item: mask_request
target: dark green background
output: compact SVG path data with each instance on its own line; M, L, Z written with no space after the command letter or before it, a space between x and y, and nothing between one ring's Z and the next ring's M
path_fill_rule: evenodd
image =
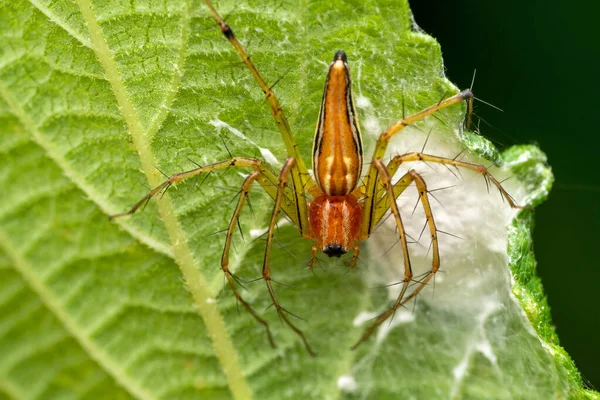
M599 110L600 96L600 3L580 0L567 2L510 0L498 1L458 0L446 2L439 0L411 0L411 7L419 27L438 39L442 48L448 78L462 88L469 87L474 68L478 73L474 88L475 95L504 109L502 114L480 103L475 112L490 124L481 123L481 132L502 148L519 143L537 143L547 155L557 180L548 201L537 209L534 239L538 270L544 285L561 343L571 355L590 386L600 389L600 309L600 267L598 260L600 225L600 114Z

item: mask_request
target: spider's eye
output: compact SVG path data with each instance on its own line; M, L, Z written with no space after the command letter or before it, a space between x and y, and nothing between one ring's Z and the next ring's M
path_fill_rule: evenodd
M340 257L348 251L340 245L338 244L329 244L323 249L323 253L324 253L330 257Z

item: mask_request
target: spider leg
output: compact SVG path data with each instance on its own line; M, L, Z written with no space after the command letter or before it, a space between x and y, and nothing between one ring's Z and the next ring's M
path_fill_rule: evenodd
M162 193L164 195L165 191L171 186L176 183L201 174L233 167L250 167L261 174L256 179L270 197L274 199L277 194L277 176L272 172L270 168L257 159L241 157L234 157L234 158L171 175L162 183L148 192L142 199L135 204L127 211L122 213L110 215L109 218L112 219L133 214L141 207L145 205L150 199ZM291 218L293 223L298 225L297 221L296 204L296 196L286 195L286 199L282 206L286 214Z
M471 110L471 105L473 98L472 92L467 89L453 96L443 100L416 113L403 118L390 126L379 136L372 159L373 161L370 166L366 177L365 186L365 199L363 207L363 214L364 218L361 230L361 238L366 239L370 234L375 226L373 223L375 219L372 214L375 212L375 206L378 199L375 195L379 180L379 170L375 165L375 161L383 159L389 142L391 138L400 132L406 127L427 117L442 109L465 100L468 102L468 110Z
M317 185L311 177L300 153L292 133L289 123L275 94L251 59L249 53L237 38L232 29L216 10L210 0L204 0L215 21L220 28L222 33L232 45L248 69L263 92L268 103L272 111L273 117L281 133L287 152L288 156L296 160L291 172L291 180L296 194L297 207L296 207L298 226L303 236L310 237L310 229L308 225L308 215L307 200L303 194L305 190L310 191Z
M378 186L381 187L382 195L379 191L373 195L378 200L372 211L372 219L373 217L372 225L375 229L386 215L390 208L389 197L386 190L380 182ZM412 182L410 175L407 173L400 178L393 186L394 198L397 199ZM390 162L387 167L390 176L394 176L396 169L393 169Z
M486 185L490 181L499 191L503 199L507 201L511 208L524 208L516 204L515 200L510 195L503 187L499 181L488 171L488 168L480 164L472 163L449 158L436 156L418 152L411 152L403 155L395 156L389 164L389 168L391 172L395 172L402 163L407 162L421 161L453 166L471 170L482 175L486 181Z
M306 349L310 355L315 355L306 338L302 331L291 322L287 314L289 312L282 307L278 301L272 286L271 270L270 263L270 255L278 216L281 210L281 203L292 169L295 164L295 159L290 157L286 161L281 170L278 181L278 188L274 206L269 225L262 274L264 280L267 287L274 306L279 316L302 340Z
M311 252L311 259L308 264L308 266L310 269L314 268L315 265L317 261L318 252L318 248L316 244L315 243L312 245Z
M359 258L360 254L360 246L357 242L353 247L352 258L349 264L349 268L353 269L355 268Z
M388 201L398 229L398 233L402 248L404 263L404 278L402 282L402 287L396 301L393 306L377 317L372 325L368 327L357 343L352 346L352 350L356 348L364 341L371 336L376 329L395 312L397 308L401 306L403 298L413 277L405 229L401 217L394 195L394 187L388 170L381 160L377 159L372 163L379 172L381 182L387 193ZM437 250L437 240L434 248ZM439 266L439 256L438 258L438 268Z
M376 317L375 322L367 328L363 335L359 340L351 349L357 348L362 342L369 338L374 331L378 327L391 316L392 316L397 309L405 304L418 295L438 271L440 266L439 246L436 226L430 204L426 185L421 175L416 172L411 170L404 175L401 180L407 178L412 182L414 181L424 210L432 241L433 255L432 266L423 279L417 281L418 283L416 287L411 293L404 297L405 293L404 287L393 305L388 310ZM392 213L396 216L397 209L396 200L389 194L393 191L388 190L388 195L391 206ZM404 257L407 257L407 253L403 246ZM406 277L402 284L406 286Z
M235 278L229 269L229 254L234 233L238 224L242 209L248 198L252 184L260 178L261 172L257 171L253 171L244 181L241 188L240 196L238 202L227 229L226 239L221 261L221 266L229 285L233 292L236 298L242 305L259 323L265 327L268 339L272 347L276 347L273 337L268 324L264 319L260 317L257 313L242 297L237 288Z
M393 189L389 191L389 183L386 183L390 172L395 172L403 162L416 161L426 161L461 167L473 170L483 175L488 180L497 187L504 199L513 207L519 207L501 185L487 170L484 166L442 157L433 156L421 153L410 153L395 157L388 165L387 170L383 171L381 162L378 162L377 167L380 171L381 183L385 188L387 195L386 205L378 211L378 222L387 210L388 204L396 218L397 208L395 198L414 181L417 188L420 200L424 210L431 237L433 252L432 268L410 294L404 297L405 292L404 287L393 306L376 318L374 323L368 328L358 342L354 345L353 349L370 337L372 333L400 307L419 294L437 272L440 266L440 260L437 230L430 203L426 184L420 174L412 170L408 172L394 185ZM404 257L407 254L403 245ZM397 226L401 231L401 225ZM407 284L405 279L403 285Z

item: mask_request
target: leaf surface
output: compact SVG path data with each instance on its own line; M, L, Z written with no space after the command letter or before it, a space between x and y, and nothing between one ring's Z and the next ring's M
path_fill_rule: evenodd
M280 226L272 259L274 279L285 284L274 286L284 307L305 319L297 321L319 354L311 359L292 332L280 324L261 281L246 284L242 294L272 325L278 348L269 348L263 328L237 306L219 267L224 235L245 170L211 174L202 184L182 183L136 215L109 222L106 215L126 210L168 174L236 156L263 156L269 150L280 163L287 155L264 96L200 3L181 1L33 1L0 3L0 183L0 275L0 396L11 398L135 398L139 399L232 398L572 398L583 394L578 373L557 343L534 269L530 239L531 211L516 215L477 176L416 164L431 188L455 187L440 191L434 212L441 228L456 236L441 236L443 271L432 286L355 352L349 350L367 324L363 321L388 307L398 286L380 287L401 280L402 270L393 227L383 227L365 243L358 270L349 271L341 261L321 259L322 268L306 271L311 243L299 237L293 226ZM273 83L306 161L309 157L326 69L336 49L347 50L367 149L373 146L375 136L406 112L414 112L458 90L444 78L439 44L414 28L407 2L293 3L218 2L218 6L268 81ZM394 142L390 154L421 149L429 131L427 152L453 157L466 145L469 159L489 164L479 157L500 158L486 140L460 129L465 107L458 105L406 130ZM514 175L506 184L520 204L536 204L546 197L553 178L540 151L529 146L510 149L506 167L495 171L498 177ZM265 244L259 232L265 228L273 203L257 186L250 195L254 212L244 211L241 225L246 240L236 233L232 267L245 282L259 277ZM408 193L399 200L410 235L417 237L424 221L421 209L411 214L416 198ZM427 270L431 261L428 237L410 246L417 274Z

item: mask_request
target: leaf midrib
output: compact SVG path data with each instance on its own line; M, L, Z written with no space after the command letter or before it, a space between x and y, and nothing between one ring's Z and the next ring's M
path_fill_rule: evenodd
M186 237L175 215L173 206L167 194L158 204L158 209L170 237L174 257L186 282L186 288L190 292L213 342L213 346L234 397L238 399L248 399L252 397L250 388L245 378L223 320L214 302L206 301L211 297L205 279L199 271L196 261L187 243ZM154 158L148 138L148 132L144 132L141 122L129 96L114 59L93 11L89 0L76 0L86 22L95 52L105 72L121 110L139 156L143 171L152 187L159 186L161 178L155 174ZM187 40L190 21L189 9L190 5L187 1L182 4L181 17L183 22L182 29L182 40ZM162 121L158 120L152 125L157 128L161 125ZM158 118L167 117L166 113Z
M230 389L236 398L251 398L251 392L237 359L236 353L229 338L222 319L214 303L207 301L211 297L203 278L199 272L192 254L186 243L185 235L174 216L172 205L167 196L159 204L159 210L174 245L172 249L146 235L124 220L117 222L130 234L157 251L175 259L186 281L188 290L192 295L213 341L214 348L227 378ZM78 41L88 47L92 45L112 87L139 155L143 170L152 186L160 184L154 173L154 158L147 138L156 133L168 115L167 107L174 101L181 78L181 74L175 74L168 94L165 100L165 112L161 112L153 122L149 131L144 133L137 114L128 95L113 58L92 10L88 0L77 1L88 27L93 44L87 43L41 9L39 4L31 1L34 6ZM66 176L88 195L105 213L114 212L114 207L103 199L69 164L56 148L37 128L35 123L5 87L0 84L0 94L5 100L27 130L64 172ZM48 306L95 360L111 375L134 395L142 399L153 398L136 385L133 379L123 378L125 372L113 368L109 355L99 356L101 351L90 338L81 333L75 321L66 319L69 315L50 299L47 289L42 282L33 283L25 274L23 268L17 268L36 291L46 304L51 303L56 306ZM182 40L186 43L189 36L189 14L187 10L189 4L185 2L182 12ZM18 251L11 249L5 240L1 245L13 256L18 256ZM185 61L185 46L181 46L179 67ZM13 257L15 264L23 265L24 261L20 263Z

